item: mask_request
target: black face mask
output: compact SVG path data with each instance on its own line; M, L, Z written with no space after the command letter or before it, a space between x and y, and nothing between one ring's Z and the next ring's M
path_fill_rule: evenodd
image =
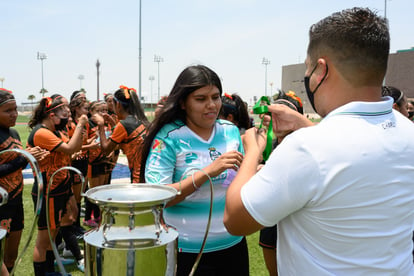
M414 111L409 111L408 114L409 114L409 118L412 118L414 115Z
M60 118L60 122L59 124L55 124L55 130L58 131L64 130L68 122L68 118Z
M316 69L318 65L317 63L309 75L310 76L305 76L304 79L304 83L306 92L309 100L313 109L317 112L314 101L314 95L319 87L323 82L326 77L328 72L328 67L326 63L326 72L320 83L317 86L314 91L311 91L309 84L310 82L310 78Z

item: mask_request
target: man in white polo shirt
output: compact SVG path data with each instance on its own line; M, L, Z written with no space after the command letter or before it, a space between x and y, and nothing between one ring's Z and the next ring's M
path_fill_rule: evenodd
M408 137L414 137L414 125L407 118L392 109L393 100L389 97L381 98L381 87L386 70L389 50L389 34L387 22L368 9L355 8L333 14L310 27L305 76L305 86L310 101L316 111L324 119L314 127L308 120L280 105L269 106L273 121L273 127L279 135L290 130L297 130L288 135L272 154L264 167L257 174L255 169L265 145L265 132L252 129L247 132L244 141L246 155L238 173L227 193L224 221L229 233L236 235L247 235L267 226L278 224L278 275L414 275L412 238L414 219L414 141Z

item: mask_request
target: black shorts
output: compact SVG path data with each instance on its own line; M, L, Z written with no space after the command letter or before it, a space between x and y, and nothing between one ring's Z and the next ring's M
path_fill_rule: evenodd
M115 166L116 165L110 162L107 162L105 168L105 174L111 174Z
M99 177L97 176L104 175L106 172L106 165L108 165L104 162L99 162L101 163L95 163L89 164L89 168L88 177L94 178L95 177Z
M263 228L260 232L259 245L264 248L272 249L276 249L277 237L277 225L274 225L276 226Z
M57 229L60 225L61 220L63 216L66 212L66 205L69 199L69 193L64 193L66 194L50 196L49 199L49 209L50 229ZM38 225L38 230L47 230L46 203L46 197L43 195L41 211L39 216ZM32 194L33 204L34 202L34 208L36 208L37 200L37 196Z
M21 231L24 227L24 212L22 198L22 194L16 196L13 200L4 205L0 207L0 228L7 230L8 233L12 231Z
M75 160L72 161L72 166L80 171L84 177L86 177L88 172L88 159L86 158L83 159ZM73 171L70 172L73 174L73 183L74 185L79 184L81 184L81 179L79 175Z
M220 275L228 275L249 276L249 260L246 239L243 237L242 241L235 245L229 248L212 252L203 253L196 271L195 275L201 276ZM189 275L197 257L198 253L192 253L178 252L177 259L177 276L185 276Z

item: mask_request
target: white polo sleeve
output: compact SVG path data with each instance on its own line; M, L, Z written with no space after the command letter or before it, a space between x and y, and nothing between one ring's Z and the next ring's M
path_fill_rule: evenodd
M273 226L282 219L308 204L312 204L313 199L317 195L321 180L318 164L301 139L296 139L297 135L292 134L283 141L273 152L263 168L247 182L241 191L242 201L246 209L255 220L262 225L267 226Z

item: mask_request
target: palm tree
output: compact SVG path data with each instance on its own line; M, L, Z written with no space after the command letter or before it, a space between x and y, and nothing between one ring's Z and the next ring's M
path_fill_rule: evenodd
M43 98L44 96L44 94L48 92L45 88L42 88L40 91L40 95L41 93Z
M31 94L30 94L27 99L31 101L32 113L33 111L33 102L35 98L35 95Z

